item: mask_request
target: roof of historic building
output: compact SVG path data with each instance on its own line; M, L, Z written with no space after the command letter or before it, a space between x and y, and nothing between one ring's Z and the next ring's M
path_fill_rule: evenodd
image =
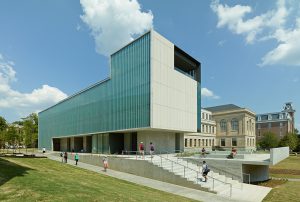
M205 109L212 112L217 112L226 111L233 110L242 109L242 108L236 105L232 104L225 104L227 105L222 105L211 107L203 108Z

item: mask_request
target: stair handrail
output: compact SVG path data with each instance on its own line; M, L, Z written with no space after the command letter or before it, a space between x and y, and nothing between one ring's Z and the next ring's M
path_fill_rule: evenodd
M199 184L198 182L200 171L195 170L187 166L181 164L168 158L169 153L170 155L169 151L163 151L166 155L167 153L167 157L162 156L162 151L159 151L159 153L154 153L151 155L160 157L161 161L161 167L162 165L162 159L165 159L171 162L172 162L172 166L174 163L184 167L184 179L185 177L185 169L188 169L192 171L196 172L196 183ZM212 176L209 177L213 180L212 187L213 192L215 189L214 182L217 181L222 183L226 185L229 185L230 189L230 193L229 194L231 198L232 196L232 184L215 178ZM141 155L140 152L141 151L134 151L122 150L122 155L127 155L123 153L129 153L130 156L130 153L134 153L137 159L138 154ZM144 151L144 154L150 154L150 152L148 152ZM146 160L144 157L142 160ZM182 151L180 150L174 150L177 151ZM152 160L154 158L151 158L151 162ZM178 157L177 158L178 160ZM173 168L172 169L173 171Z
M195 172L196 172L197 176L196 178L196 182L198 185L198 181L200 172L193 169L187 166L181 164L177 162L165 157L158 154L154 154L160 157L161 159L163 158L167 160L172 162L173 163L180 165L184 167L184 178L185 176L185 170L186 168ZM226 184L229 185L230 189L230 197L232 197L232 184L227 182L225 182L221 180L217 179L212 176L209 177L213 180L212 190L214 191L214 182L215 180L220 182L226 185ZM161 162L161 167L162 165L162 160Z

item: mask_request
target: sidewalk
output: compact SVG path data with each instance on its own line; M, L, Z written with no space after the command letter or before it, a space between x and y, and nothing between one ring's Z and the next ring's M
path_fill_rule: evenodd
M236 201L229 198L216 195L211 193L193 189L180 186L147 178L130 174L112 170L108 170L107 172L104 172L102 167L92 165L84 163L79 162L77 166L78 167L102 174L119 179L120 179L141 185L159 190L167 192L173 194L178 195L195 200L206 202L212 202L210 201L219 202ZM47 157L52 160L55 160L61 162L61 157L57 157L47 153ZM68 164L76 167L75 162L76 161L70 160L68 159Z

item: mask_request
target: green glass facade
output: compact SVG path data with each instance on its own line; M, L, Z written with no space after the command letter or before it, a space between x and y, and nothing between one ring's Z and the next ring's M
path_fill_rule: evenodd
M52 137L58 137L73 136L87 134L94 134L98 133L136 128L150 127L150 32L149 32L112 55L111 58L111 76L110 78L91 87L39 113L39 148L45 147L51 150Z

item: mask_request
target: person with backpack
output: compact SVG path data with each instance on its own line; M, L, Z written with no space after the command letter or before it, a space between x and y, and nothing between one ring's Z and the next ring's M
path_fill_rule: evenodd
M207 177L209 171L210 173L210 168L209 170L207 163L206 165L206 161L203 161L202 170L202 175L204 178L204 182L207 182Z
M78 153L76 153L74 158L76 163L75 165L79 164L78 163L79 157Z
M155 150L154 146L152 142L150 142L150 152L151 158L153 158L154 150Z
M144 158L144 145L142 141L139 145L139 152L142 158Z

